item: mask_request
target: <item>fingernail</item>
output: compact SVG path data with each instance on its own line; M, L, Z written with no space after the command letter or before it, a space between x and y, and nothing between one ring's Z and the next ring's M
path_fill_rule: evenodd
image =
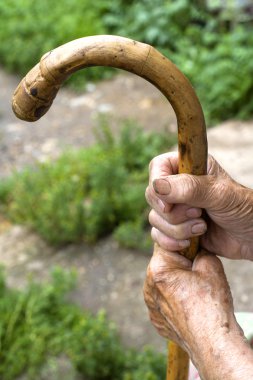
M186 211L186 216L190 218L196 218L201 216L202 210L197 208L191 208Z
M165 212L166 205L164 203L161 199L158 199L157 202L158 206L163 213Z
M153 187L156 193L162 195L166 195L170 193L171 189L171 187L168 181L164 179L155 179L153 182Z
M189 247L190 245L190 241L188 240L180 240L178 243L179 247L183 249Z
M203 223L199 223L194 225L193 225L191 230L193 234L201 234L205 232L206 230L206 225Z

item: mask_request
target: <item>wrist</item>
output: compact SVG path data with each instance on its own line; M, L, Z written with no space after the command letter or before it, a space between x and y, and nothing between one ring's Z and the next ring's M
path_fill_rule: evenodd
M202 379L205 380L215 380L219 379L226 380L247 380L253 377L253 352L245 338L243 333L236 321L231 327L227 327L226 331L223 329L217 330L209 336L203 339L199 346L197 344L191 353L191 358L199 372Z

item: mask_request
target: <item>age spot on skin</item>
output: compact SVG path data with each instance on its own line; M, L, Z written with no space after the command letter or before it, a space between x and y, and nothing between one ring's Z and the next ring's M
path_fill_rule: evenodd
M220 328L224 328L225 329L225 333L227 333L227 335L230 331L230 328L228 327L230 327L228 322L226 322L220 326L222 327Z

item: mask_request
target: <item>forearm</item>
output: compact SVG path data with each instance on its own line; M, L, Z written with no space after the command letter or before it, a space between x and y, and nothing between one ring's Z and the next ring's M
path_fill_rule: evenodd
M200 374L202 380L246 380L253 379L253 351L245 340L245 339L239 332L227 333L214 340L212 339L211 345L208 339L200 345L204 347L200 347L192 353L192 359L196 366Z

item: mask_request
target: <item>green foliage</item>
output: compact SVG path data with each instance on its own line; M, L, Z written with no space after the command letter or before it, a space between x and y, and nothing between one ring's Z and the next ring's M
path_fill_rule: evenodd
M122 223L115 229L114 236L121 246L128 248L137 248L143 251L149 250L152 245L152 242L149 231L146 230L144 220L138 220Z
M205 39L204 46L195 45L189 46L189 41L183 41L180 47L182 53L178 54L175 60L178 65L194 84L199 97L205 111L206 117L211 125L219 121L235 117L243 119L250 117L253 111L253 101L251 95L253 88L253 83L252 79L253 71L253 39L252 34L242 27L238 27L229 33L221 36L217 33L211 32L207 33L202 37ZM183 52L187 52L187 60L186 57Z
M91 148L72 151L67 152L56 161L38 165L35 169L27 169L23 172L15 174L0 185L0 199L2 203L2 211L14 222L27 225L39 232L48 242L58 245L83 241L94 242L99 238L111 233L116 229L115 237L123 245L142 248L147 246L145 230L147 217L147 207L144 195L148 177L148 164L152 157L168 149L175 141L174 136L166 137L162 134L147 134L131 122L127 121L123 127L118 140L113 136L107 124L102 122L98 137L98 143ZM128 237L133 232L136 227L136 235L130 245ZM137 240L137 235L142 238Z
M25 0L7 0L0 3L0 17L1 21L0 38L2 42L0 46L0 60L9 70L17 72L23 75L37 63L43 54L71 40L87 36L98 34L105 34L105 29L101 21L100 12L101 4L96 2L91 3L89 0L65 0L59 1L45 0L41 1ZM104 73L101 69L93 68L89 72L85 71L75 74L71 80L79 88L88 80L101 78Z
M104 16L104 23L107 29L112 33L124 35L148 43L157 47L166 55L175 62L191 81L197 92L204 110L208 124L213 124L219 121L235 117L248 118L252 116L253 108L253 102L250 97L253 90L253 59L253 40L250 25L236 25L236 19L231 18L230 27L224 24L223 13L215 17L210 14L203 1L180 0L176 1L152 0L145 0L141 2L133 2L128 7L124 0L113 1Z
M82 159L86 152L79 152L79 155L74 153L64 155L54 164L39 165L37 169L31 170L27 169L20 174L15 174L10 182L12 183L12 187L8 197L8 206L7 213L12 220L19 223L24 223L34 228L52 243L56 243L61 244L62 242L79 241L83 228L83 191L86 172L82 164Z
M197 1L181 0L174 1L154 0L145 0L141 2L132 2L130 6L123 0L117 0L108 4L108 9L104 16L103 20L106 27L111 33L122 35L154 45L161 48L166 48L176 52L178 41L186 31L189 24L196 21L201 21L208 16L199 5Z
M182 71L189 77L199 96L209 124L232 117L246 118L251 117L253 110L253 104L249 97L253 90L252 71L252 60L253 50L251 24L238 24L235 11L226 16L226 23L224 19L224 11L214 17L210 12L202 0L144 0L140 2L121 0L99 0L91 4L88 0L64 0L60 2L55 0L36 1L30 0L9 0L0 2L0 17L1 21L0 36L1 40L0 51L0 61L4 66L13 71L23 74L36 64L40 58L45 52L71 40L88 35L107 34L115 34L125 36L151 44L158 48L177 64ZM74 74L69 81L77 88L83 88L83 84L88 80L98 79L111 75L110 69L93 68Z
M253 102L250 95L253 90L253 59L253 39L249 26L238 25L230 30L224 26L222 16L213 18L204 5L205 2L184 0L173 1L155 0L147 0L140 2L133 2L127 9L124 1L119 0L111 3L111 7L104 17L104 23L111 33L121 34L153 45L161 49L164 54L174 61L191 81L196 90L204 109L208 124L213 124L219 121L235 117L247 118L252 116L253 108ZM235 20L231 20L234 25Z
M147 380L159 380L165 378L164 365L164 360L162 356L154 356L153 352L150 348L146 348L141 354L140 352L137 356L133 351L129 357L129 365L130 369L125 372L123 376L123 380L138 380L142 379ZM130 368L134 366L134 371Z
M77 306L66 300L66 295L73 287L75 283L75 275L72 271L68 273L56 268L52 274L52 281L41 285L31 281L24 291L18 291L7 288L2 270L0 276L0 379L5 380L12 380L24 373L31 380L38 379L38 375L45 364L48 364L48 357L55 358L63 355L70 360L75 370L86 379L93 380L135 380L139 379L148 380L163 380L165 375L165 357L155 353L150 349L139 353L134 350L125 349L120 342L114 325L107 321L103 311L94 316L82 310Z

